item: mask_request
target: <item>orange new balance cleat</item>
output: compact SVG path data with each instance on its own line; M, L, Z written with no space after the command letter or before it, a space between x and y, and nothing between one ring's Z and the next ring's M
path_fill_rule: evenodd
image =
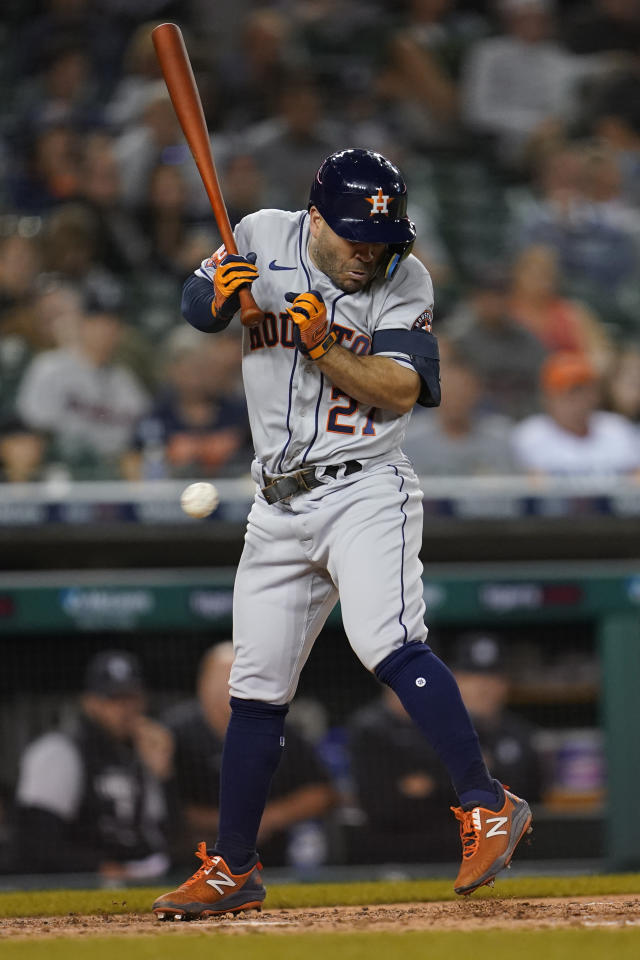
M509 864L517 845L524 835L531 830L531 811L526 801L504 789L504 803L499 812L478 806L465 810L460 807L450 807L460 822L460 833L462 845L462 863L453 888L457 894L469 894L479 887L492 882L496 875Z
M200 842L196 854L203 863L193 876L175 890L160 897L154 903L152 909L159 920L189 920L252 909L260 910L266 895L260 872L262 865L258 862L245 873L233 874L222 857L208 854L205 842Z

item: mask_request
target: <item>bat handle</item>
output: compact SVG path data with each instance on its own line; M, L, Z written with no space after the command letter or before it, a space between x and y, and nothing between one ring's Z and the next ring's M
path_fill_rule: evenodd
M241 322L243 326L251 327L259 324L264 319L264 314L257 305L249 289L245 288L239 291L239 296L241 308L240 313Z

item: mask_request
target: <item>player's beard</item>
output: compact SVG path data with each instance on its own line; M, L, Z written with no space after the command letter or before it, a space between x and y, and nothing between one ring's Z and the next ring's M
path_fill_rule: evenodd
M364 262L354 257L345 259L328 247L312 241L309 247L311 257L316 267L320 270L341 290L347 293L355 293L365 288L372 280L378 269L382 254L370 262ZM350 271L355 271L361 274L361 278L348 276Z

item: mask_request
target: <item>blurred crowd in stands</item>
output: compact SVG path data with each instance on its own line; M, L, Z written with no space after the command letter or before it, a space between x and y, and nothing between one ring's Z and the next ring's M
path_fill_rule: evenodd
M639 0L350 0L139 0L4 0L0 22L0 479L9 483L64 476L77 480L246 475L252 455L240 374L240 329L235 323L224 335L208 337L186 327L179 314L181 282L219 243L210 208L161 78L150 35L154 24L169 19L181 24L192 59L231 221L264 206L303 209L315 171L326 154L351 145L378 150L399 164L409 185L409 212L419 231L415 252L432 272L436 294L434 330L442 343L443 405L436 411L415 410L405 448L421 474L554 473L631 474L640 472L640 8Z
M16 755L7 756L8 741L0 743L4 761L0 787L0 874L93 873L107 883L148 880L190 866L196 845L206 839L211 846L217 836L220 769L224 737L230 714L228 684L234 647L224 639L206 649L197 666L194 690L161 710L153 701L139 657L123 649L103 649L86 661L82 691L58 704L58 721L10 743ZM392 691L373 680L367 702L350 705L342 722L330 723L328 710L313 696L295 700L286 723L286 750L273 780L258 839L261 856L269 867L285 866L310 877L322 864L454 862L458 854L458 827L448 808L456 798L445 770ZM510 708L511 685L506 646L495 634L459 634L451 648L451 664L479 734L482 750L495 775L535 803L550 799L556 773L538 743L538 727Z

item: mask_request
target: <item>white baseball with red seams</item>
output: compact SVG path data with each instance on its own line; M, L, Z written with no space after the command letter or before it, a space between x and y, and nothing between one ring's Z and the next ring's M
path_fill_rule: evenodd
M265 318L257 328L243 328L243 376L255 453L251 474L259 488L266 485L265 477L315 467L321 485L270 505L258 488L248 521L244 549L235 580L233 626L235 656L230 685L232 696L281 704L291 701L309 651L339 596L344 627L354 651L369 670L408 640L427 640L419 551L422 541L422 493L411 464L400 448L410 416L360 403L334 387L322 371L296 349L285 293L318 290L324 298L329 326L338 332L342 346L364 356L370 353L374 334L382 330L413 330L433 308L433 287L427 270L413 255L402 261L391 280L377 275L366 288L347 294L315 266L309 255L309 214L304 211L263 210L245 217L234 230L238 253L256 252L259 275L251 291ZM326 475L323 467L358 461L358 472ZM212 279L216 268L215 255L195 271L197 276ZM397 349L385 355L404 366L414 368L411 356Z

